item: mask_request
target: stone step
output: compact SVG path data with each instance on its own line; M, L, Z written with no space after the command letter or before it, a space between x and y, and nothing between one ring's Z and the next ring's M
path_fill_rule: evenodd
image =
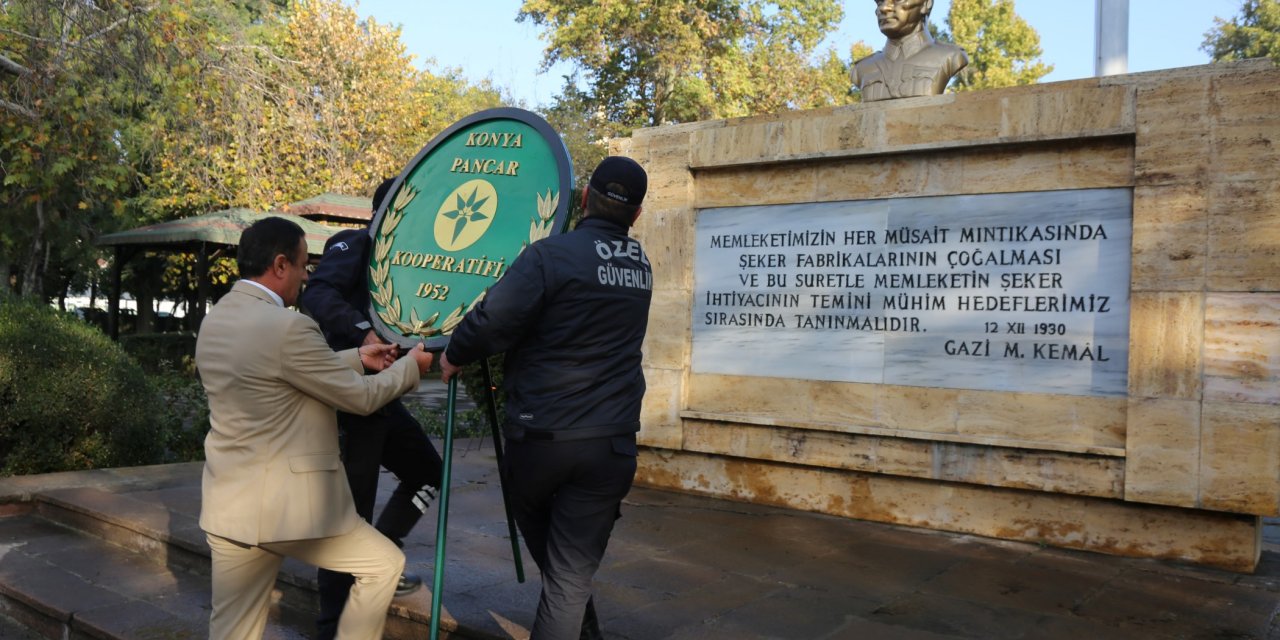
M27 637L58 639L67 638L91 638L103 640L176 639L207 637L210 594L209 577L191 572L189 561L180 554L149 554L135 547L129 548L47 519L37 508L17 513L0 518L0 614L26 628ZM265 639L291 640L311 637L312 616L278 601L271 608Z
M30 513L19 517L64 531L60 539L73 534L81 544L95 544L152 566L152 571L179 573L195 585L185 585L182 592L203 608L187 614L188 621L198 619L199 637L206 636L209 596L209 550L204 533L198 526L200 486L191 484L123 494L113 493L90 487L57 488L33 494L25 504ZM318 607L314 566L286 558L276 583L272 618L287 622L271 637L286 638L311 636ZM392 601L384 637L389 639L426 637L429 633L430 610L429 575L423 576L429 585L408 596ZM447 638L491 638L498 637L481 624L474 628L459 624L446 607L442 613L441 636ZM124 590L118 595L131 601L145 598ZM150 635L107 635L103 638L142 638ZM8 577L2 589L12 588L16 581ZM21 616L10 615L31 627ZM71 618L53 616L53 620L67 620ZM163 634L156 637L187 637Z
M38 494L34 502L37 512L46 519L98 537L110 543L141 554L157 563L181 568L190 573L209 578L210 554L204 532L198 527L199 487L183 486L127 495L112 493L89 487L54 489ZM276 586L284 605L300 611L314 612L318 606L315 590L314 569L296 560L286 560ZM185 513L183 505L191 505Z

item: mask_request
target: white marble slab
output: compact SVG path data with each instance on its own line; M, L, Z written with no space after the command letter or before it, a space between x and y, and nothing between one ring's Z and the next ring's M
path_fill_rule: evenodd
M692 366L694 372L991 390L1115 396L1126 394L1132 198L1128 189L1102 189L709 209L698 212Z

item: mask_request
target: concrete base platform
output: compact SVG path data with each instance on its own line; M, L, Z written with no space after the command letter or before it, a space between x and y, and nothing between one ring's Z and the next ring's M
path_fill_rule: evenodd
M597 581L597 602L607 637L637 640L665 638L1167 638L1224 637L1280 640L1280 539L1271 540L1254 575L1144 560L1136 560L892 526L636 487L628 498ZM200 467L199 463L0 479L0 638L205 638L208 610L208 551L198 527ZM526 558L527 582L516 583L491 446L479 441L460 441L455 450L443 597L442 635L460 638L526 638L538 597L538 572ZM268 638L310 638L315 606L314 569L288 561L280 578ZM395 601L389 613L388 638L426 637L431 603L429 588ZM435 550L436 510L432 509L405 543L409 566L430 586ZM394 479L385 474L380 501L389 495Z

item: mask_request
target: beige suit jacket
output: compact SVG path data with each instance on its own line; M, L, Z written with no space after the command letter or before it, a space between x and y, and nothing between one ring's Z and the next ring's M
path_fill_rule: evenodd
M200 527L208 533L247 544L317 538L344 534L354 529L359 520L340 459L335 408L355 414L369 414L419 384L419 375L414 358L403 358L377 375L364 375L357 349L335 353L326 343L316 323L304 315L277 305L266 292L242 280L213 307L201 325L196 347L196 365L209 399L211 430L206 437Z

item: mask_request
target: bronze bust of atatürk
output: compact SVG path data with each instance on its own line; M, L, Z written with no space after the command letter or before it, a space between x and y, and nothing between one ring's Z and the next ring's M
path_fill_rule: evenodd
M968 64L967 56L961 47L935 41L928 32L927 18L933 7L933 0L875 0L879 29L889 38L883 50L855 62L851 71L852 83L859 88L864 102L900 98L941 94L951 78Z

